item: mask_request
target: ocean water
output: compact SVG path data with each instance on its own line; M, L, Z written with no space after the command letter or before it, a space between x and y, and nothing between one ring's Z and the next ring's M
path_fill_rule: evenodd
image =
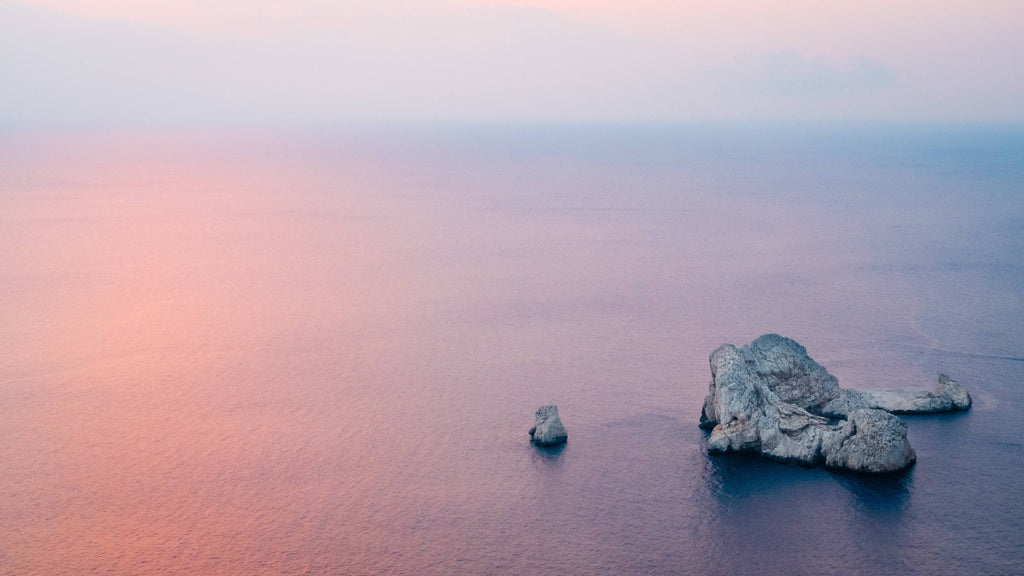
M1024 129L974 126L776 127L418 127L314 131L53 133L10 131L0 134L0 575L474 574L1015 574L1024 568ZM846 387L931 389L939 372L956 377L975 398L970 413L906 418L919 463L902 476L862 477L738 456L709 457L697 420L710 377L707 355L725 341L741 345L769 331L795 338ZM570 438L560 450L539 450L527 441L536 407L556 402Z

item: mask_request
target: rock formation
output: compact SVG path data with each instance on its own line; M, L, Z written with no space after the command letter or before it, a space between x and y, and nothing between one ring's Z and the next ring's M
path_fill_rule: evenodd
M529 429L529 433L531 437L531 441L537 445L546 446L558 445L567 441L567 432L559 417L557 406L553 405L546 405L537 410L535 416L535 425Z
M827 440L822 446L822 452L825 457L825 466L853 471L874 473L895 472L903 469L915 461L916 456L907 439L907 426L896 417L882 410L876 409L858 409L851 413L836 433L827 436Z
M862 392L840 388L837 379L807 355L805 348L794 341L775 334L768 334L741 348L727 344L714 351L710 358L712 378L700 419L700 427L711 429L709 452L754 451L776 459L810 465L824 462L825 466L862 472L891 472L901 470L913 464L916 456L906 439L906 425L889 412L918 413L969 409L971 397L953 380L942 374L936 392L898 391Z
M935 392L917 391L891 391L869 392L844 391L848 394L856 394L863 405L867 407L877 408L896 413L910 414L968 410L972 404L972 400L969 394L954 380L945 375L940 375Z

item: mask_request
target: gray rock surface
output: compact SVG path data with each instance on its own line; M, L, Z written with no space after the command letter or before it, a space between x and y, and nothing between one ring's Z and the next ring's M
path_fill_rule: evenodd
M709 450L713 452L742 451L758 451L775 458L805 464L814 464L821 460L820 449L824 434L832 429L828 419L812 414L799 406L784 402L751 369L749 348L739 349L731 345L723 345L711 355L712 389L706 401L700 425L713 428L709 442Z
M907 426L897 417L885 411L877 409L858 409L851 413L838 431L829 435L822 448L827 467L867 473L887 473L902 470L916 461L916 454L907 439Z
M865 407L876 408L895 413L912 414L954 411L960 411L969 409L972 403L970 395L954 380L945 375L940 375L935 392L919 391L897 391L859 392L860 401Z
M964 411L968 410L972 404L972 399L968 392L962 388L958 382L946 375L940 374L938 378L937 394L945 395L951 399L953 405L952 410Z
M712 430L708 446L710 452L754 451L776 459L810 465L824 462L828 466L862 472L893 472L913 465L916 457L906 438L906 425L887 412L916 413L968 409L971 401L969 395L952 379L941 375L936 392L901 391L862 392L840 388L836 378L807 355L805 348L794 341L775 334L767 334L741 349L727 343L714 351L710 358L712 378L700 418L700 427Z
M567 432L559 417L557 406L553 405L546 405L538 409L535 414L535 425L529 429L529 433L533 443L543 446L549 446L561 444L567 441Z

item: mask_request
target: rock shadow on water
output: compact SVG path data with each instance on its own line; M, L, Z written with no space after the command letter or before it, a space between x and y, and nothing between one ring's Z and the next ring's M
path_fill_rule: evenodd
M773 493L782 493L807 484L826 486L840 486L850 494L855 508L870 513L890 513L902 511L906 506L912 492L914 466L894 473L878 474L862 473L774 460L752 452L730 452L706 458L703 476L709 492L715 495L722 503L755 496L771 497Z
M718 500L719 504L726 504L754 497L770 498L779 493L783 493L805 484L829 484L830 474L823 468L814 468L770 460L756 454L743 452L735 453L731 452L704 459L706 464L702 474L709 492Z
M533 445L535 455L536 455L545 460L550 461L557 461L567 446L567 442L562 443L554 446Z
M531 460L536 466L540 466L548 469L555 470L562 467L563 461L563 454L566 453L568 443L566 442L552 446L545 446L533 444L530 445L531 453Z
M850 493L852 503L855 509L877 516L889 516L901 514L906 508L909 502L912 491L914 468L897 473L881 475L862 474L831 470L830 474Z
M707 499L701 509L701 531L714 543L719 573L744 574L815 574L858 573L857 566L865 573L885 573L884 566L899 571L907 566L901 552L912 533L910 505L912 474L876 475L855 474L773 461L751 453L730 453L706 459L703 472L704 490L697 493L697 502ZM863 570L867 565L877 571Z
M803 499L809 494L814 494L842 506L859 511L865 521L884 521L893 526L900 525L905 512L909 509L910 498L913 491L913 468L886 475L873 475L841 470L833 470L771 460L756 454L740 452L723 454L707 459L702 474L708 492L720 507L727 509L745 508L750 505L743 502L796 499Z

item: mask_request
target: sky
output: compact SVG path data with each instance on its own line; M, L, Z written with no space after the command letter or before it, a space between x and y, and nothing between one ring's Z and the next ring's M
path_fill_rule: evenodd
M759 120L1024 122L1024 0L796 0L783 2L660 0L291 0L0 0L0 124L373 122L414 121L728 121Z

